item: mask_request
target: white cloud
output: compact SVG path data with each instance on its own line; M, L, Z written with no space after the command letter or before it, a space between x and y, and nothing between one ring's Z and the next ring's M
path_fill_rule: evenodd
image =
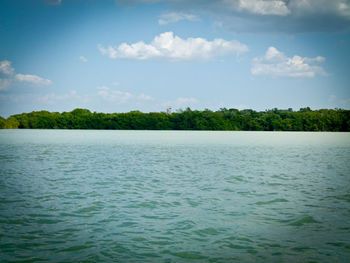
M159 24L161 25L165 25L170 23L174 23L178 22L182 20L195 21L200 21L200 18L197 16L193 14L189 14L180 12L168 12L170 13L165 13L161 15L158 21Z
M38 85L50 85L52 83L51 80L42 78L36 75L26 74L16 74L15 78L17 81L30 83Z
M0 90L6 90L12 85L10 84L15 82L14 81L30 83L38 85L49 85L52 83L51 80L45 79L40 77L36 75L24 74L20 74L13 75L15 71L13 67L11 66L11 62L7 60L3 60L5 61L0 61L0 72L3 76L0 80Z
M296 55L291 58L288 57L274 47L269 47L264 57L255 58L253 61L253 66L250 72L254 75L269 75L273 76L294 77L313 77L317 74L326 75L326 74L322 67L314 65L313 64L319 63L324 61L326 58L319 56L315 58L299 57L301 56Z
M0 73L7 75L9 75L13 74L14 70L11 65L11 62L7 60L3 60L5 61L0 61Z
M154 99L150 96L143 94L138 95L134 95L128 92L118 91L120 90L114 90L106 86L99 86L101 87L97 87L98 93L99 96L104 100L109 102L113 102L119 104L123 104L132 100L134 101L138 101L142 100L143 101L152 100Z
M116 47L109 46L108 48L105 48L100 45L98 47L101 53L108 56L113 59L131 59L144 60L158 58L168 59L171 61L196 60L209 59L217 56L221 56L234 53L235 54L239 54L248 51L248 47L236 40L228 41L221 39L214 39L213 41L209 41L203 38L193 38L183 39L177 36L174 36L173 32L166 32L155 37L151 43L147 44L142 41L132 44L123 43Z
M190 0L114 0L118 3L125 4L149 3L147 4L160 3L166 3L169 13L193 13L201 15L210 15L215 20L217 25L220 24L227 29L236 32L284 32L289 33L312 32L332 32L345 31L350 28L350 0Z
M84 63L88 61L88 59L86 57L82 56L79 57L79 58L83 63L84 61Z
M272 0L268 1L264 0L224 0L225 3L237 10L240 11L246 12L259 15L268 15L285 16L290 14L290 11L287 6L285 1L281 0Z
M275 15L280 16L309 13L320 14L326 14L345 16L350 16L350 0L196 0L190 1L186 0L115 0L115 1L123 4L136 3L151 3L161 2L170 4L170 6L181 10L188 9L200 11L201 10L210 11L220 13L228 9L234 15L231 11L246 12L259 15Z

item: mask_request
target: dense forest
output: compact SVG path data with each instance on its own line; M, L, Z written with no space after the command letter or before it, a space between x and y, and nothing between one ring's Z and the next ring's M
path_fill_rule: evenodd
M205 110L204 111L192 110L189 108L172 113L158 112L144 113L137 111L133 111L126 113L103 113L91 112L86 109L76 109L70 112L57 113L59 112L38 111L13 115L6 119L0 117L0 128L11 129L11 128L30 129L112 129L155 130L235 130L258 131L350 131L350 110L336 109L330 109L312 110L308 107L299 109L299 111L274 109L259 112L249 109L244 110L230 109L223 108L217 111Z

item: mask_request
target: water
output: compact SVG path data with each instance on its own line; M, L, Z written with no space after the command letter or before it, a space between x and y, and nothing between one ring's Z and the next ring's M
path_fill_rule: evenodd
M243 262L348 262L350 255L350 134L340 133L233 132L137 131L22 130L0 130L0 261L57 262Z

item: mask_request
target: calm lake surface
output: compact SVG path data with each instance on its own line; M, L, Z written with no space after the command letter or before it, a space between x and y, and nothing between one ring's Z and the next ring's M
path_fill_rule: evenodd
M349 262L350 256L350 133L225 132L175 131L103 131L81 130L0 130L0 258L2 262L14 261L77 262L248 262Z

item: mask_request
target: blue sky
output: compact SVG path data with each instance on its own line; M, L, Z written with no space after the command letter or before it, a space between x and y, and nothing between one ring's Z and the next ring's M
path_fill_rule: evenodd
M0 0L0 115L6 117L13 114L36 110L69 111L79 107L99 112L126 112L132 110L149 111L165 111L168 106L177 109L184 108L217 110L222 107L230 108L264 110L276 107L297 109L308 106L313 109L328 108L350 108L350 31L350 1L346 0L168 0L98 0Z

